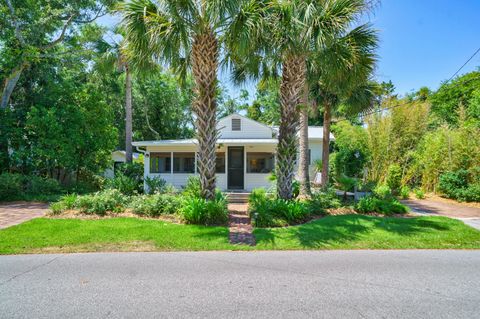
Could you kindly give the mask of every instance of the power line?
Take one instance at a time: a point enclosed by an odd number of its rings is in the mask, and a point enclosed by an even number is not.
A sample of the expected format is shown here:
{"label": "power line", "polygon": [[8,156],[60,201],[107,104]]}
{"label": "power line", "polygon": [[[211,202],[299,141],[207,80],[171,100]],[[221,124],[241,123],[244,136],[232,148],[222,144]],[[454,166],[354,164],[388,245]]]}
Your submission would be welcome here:
{"label": "power line", "polygon": [[[443,86],[447,84],[456,77],[467,64],[480,52],[480,46],[474,53],[457,71],[445,82],[441,85],[437,91],[441,89]],[[403,103],[402,103],[389,107],[384,108],[370,112],[362,114],[359,115],[360,118],[377,113],[389,110],[410,104],[413,101],[407,101]],[[456,86],[460,84],[463,84],[469,81],[477,79],[480,79],[480,76],[475,78],[466,80],[467,81],[460,82],[454,85]],[[343,121],[349,120],[350,119],[347,118],[336,121],[335,122],[337,123]]]}

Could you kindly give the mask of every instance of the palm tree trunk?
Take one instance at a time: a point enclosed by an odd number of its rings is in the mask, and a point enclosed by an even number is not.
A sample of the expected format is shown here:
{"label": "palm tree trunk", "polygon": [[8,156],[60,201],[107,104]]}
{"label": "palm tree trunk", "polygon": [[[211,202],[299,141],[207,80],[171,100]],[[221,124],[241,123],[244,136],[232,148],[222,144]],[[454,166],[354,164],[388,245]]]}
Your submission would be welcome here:
{"label": "palm tree trunk", "polygon": [[210,29],[205,32],[195,36],[192,48],[192,71],[195,82],[195,98],[193,104],[193,110],[196,115],[196,124],[198,144],[198,158],[197,165],[199,173],[202,193],[203,198],[211,200],[215,197],[216,178],[215,174],[216,158],[216,144],[218,133],[216,127],[216,113],[217,109],[216,100],[217,71],[218,65],[218,43],[214,34]]}
{"label": "palm tree trunk", "polygon": [[300,112],[300,123],[299,146],[299,168],[298,173],[300,185],[300,195],[305,196],[309,196],[311,193],[310,183],[309,168],[309,153],[308,130],[308,115],[309,111],[308,98],[309,89],[307,84],[305,82],[302,102],[302,106]]}
{"label": "palm tree trunk", "polygon": [[301,98],[305,80],[306,64],[305,58],[301,56],[289,55],[284,59],[282,67],[282,77],[280,90],[281,108],[281,119],[277,149],[277,162],[276,166],[277,184],[277,194],[279,198],[288,200],[293,198],[293,183],[295,166],[297,149],[297,133],[299,116],[298,115],[298,106]]}
{"label": "palm tree trunk", "polygon": [[126,98],[125,102],[126,120],[125,130],[126,138],[125,142],[126,160],[127,163],[131,163],[133,159],[132,150],[132,84],[131,73],[127,65],[125,69],[126,71]]}
{"label": "palm tree trunk", "polygon": [[329,102],[324,102],[324,112],[323,129],[322,162],[322,185],[324,188],[328,187],[329,179],[329,157],[330,135],[331,113],[331,106]]}

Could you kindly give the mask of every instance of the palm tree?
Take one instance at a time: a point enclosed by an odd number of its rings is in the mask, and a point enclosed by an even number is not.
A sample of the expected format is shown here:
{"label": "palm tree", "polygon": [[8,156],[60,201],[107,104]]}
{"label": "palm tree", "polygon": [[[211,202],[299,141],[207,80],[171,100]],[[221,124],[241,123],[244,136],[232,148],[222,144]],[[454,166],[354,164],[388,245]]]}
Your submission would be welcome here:
{"label": "palm tree", "polygon": [[[345,30],[348,26],[367,5],[367,1],[363,0],[301,1],[268,1],[268,14],[265,19],[267,27],[260,32],[253,32],[254,36],[246,52],[238,49],[234,44],[231,48],[236,69],[235,76],[238,81],[248,76],[257,77],[271,76],[276,74],[273,70],[280,68],[282,72],[280,90],[281,117],[276,158],[277,194],[280,198],[289,199],[293,197],[293,181],[297,150],[297,136],[299,121],[299,106],[305,91],[305,85],[307,77],[307,60],[315,51],[329,43]],[[306,123],[303,116],[302,122]]]}
{"label": "palm tree", "polygon": [[214,0],[186,0],[182,1],[168,0],[133,0],[123,3],[120,7],[127,38],[135,55],[145,58],[153,57],[159,61],[168,65],[184,78],[190,69],[193,75],[195,96],[193,104],[193,110],[196,116],[196,127],[198,143],[198,167],[203,198],[214,199],[216,182],[215,173],[217,131],[216,122],[217,104],[216,100],[217,88],[217,72],[223,45],[232,35],[240,43],[248,45],[244,37],[249,34],[242,32],[243,25],[254,25],[261,22],[256,15],[248,14],[257,8],[256,1]]}
{"label": "palm tree", "polygon": [[323,106],[323,143],[322,166],[322,184],[325,188],[328,184],[329,150],[330,140],[330,127],[333,114],[336,112],[346,116],[355,116],[373,107],[374,96],[371,78],[376,62],[375,50],[378,44],[378,38],[376,33],[367,23],[350,31],[338,39],[330,46],[318,53],[312,61],[313,66],[310,75],[314,95],[318,103]]}
{"label": "palm tree", "polygon": [[127,58],[126,49],[126,42],[119,43],[115,43],[111,44],[104,41],[103,46],[106,48],[97,64],[97,68],[104,73],[115,72],[125,72],[125,141],[126,162],[131,163],[133,159],[132,152],[132,72],[131,67]]}

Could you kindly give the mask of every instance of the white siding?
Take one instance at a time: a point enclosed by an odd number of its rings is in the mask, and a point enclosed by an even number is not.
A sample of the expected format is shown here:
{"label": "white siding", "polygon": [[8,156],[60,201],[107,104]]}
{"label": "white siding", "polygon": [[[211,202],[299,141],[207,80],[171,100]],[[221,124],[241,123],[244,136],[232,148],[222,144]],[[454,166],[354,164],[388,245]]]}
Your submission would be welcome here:
{"label": "white siding", "polygon": [[[272,129],[264,125],[252,120],[239,115],[234,114],[226,117],[222,119],[218,122],[217,127],[220,133],[220,138],[256,138],[263,139],[268,138],[268,139],[272,138]],[[232,131],[232,119],[238,119],[242,122],[240,123],[241,131]]]}

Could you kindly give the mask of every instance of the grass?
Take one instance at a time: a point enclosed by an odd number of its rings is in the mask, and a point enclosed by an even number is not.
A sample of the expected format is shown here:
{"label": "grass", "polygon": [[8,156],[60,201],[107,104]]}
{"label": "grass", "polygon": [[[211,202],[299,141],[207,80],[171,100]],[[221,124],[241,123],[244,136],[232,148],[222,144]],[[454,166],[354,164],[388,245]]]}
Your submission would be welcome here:
{"label": "grass", "polygon": [[460,221],[442,217],[392,218],[384,218],[356,215],[329,216],[304,225],[285,228],[265,229],[255,229],[257,247],[231,245],[228,241],[228,227],[210,227],[174,224],[162,221],[133,218],[116,218],[92,220],[39,218],[0,231],[0,254],[60,252],[115,251],[187,251],[210,250],[263,250],[276,249],[280,250],[317,249],[480,249],[480,232],[465,225]]}

